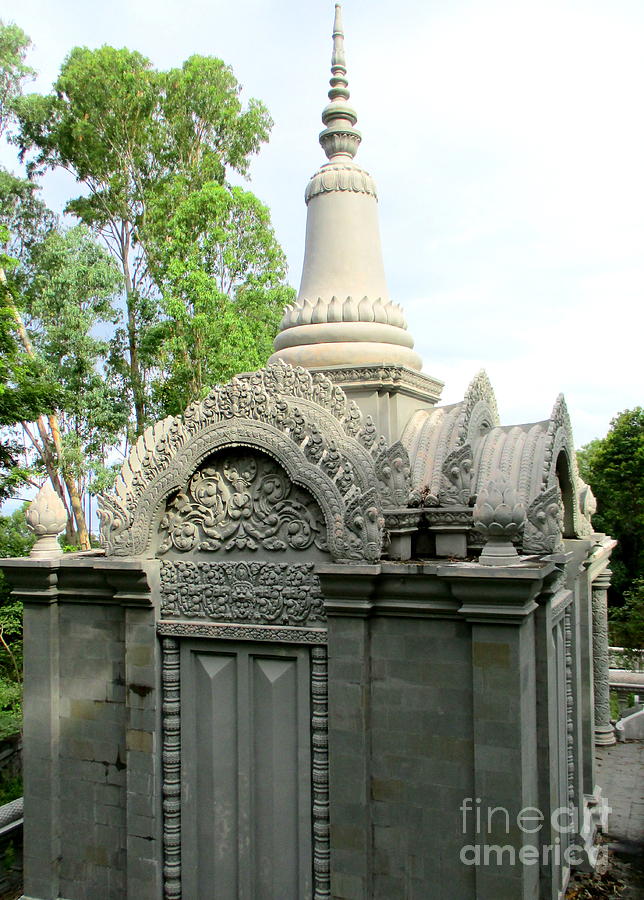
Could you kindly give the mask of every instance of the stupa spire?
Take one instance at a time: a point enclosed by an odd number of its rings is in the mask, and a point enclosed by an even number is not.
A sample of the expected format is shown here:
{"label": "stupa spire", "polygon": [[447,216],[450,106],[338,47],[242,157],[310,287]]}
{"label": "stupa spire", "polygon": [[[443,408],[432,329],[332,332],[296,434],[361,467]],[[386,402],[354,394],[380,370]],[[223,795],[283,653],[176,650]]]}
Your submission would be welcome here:
{"label": "stupa spire", "polygon": [[350,93],[348,86],[341,4],[336,3],[333,36],[333,48],[331,66],[330,88],[328,95],[330,102],[323,111],[322,118],[325,128],[319,135],[320,143],[329,160],[341,154],[353,158],[356,153],[361,140],[360,132],[354,127],[357,121],[355,110],[348,104]]}
{"label": "stupa spire", "polygon": [[271,358],[311,368],[337,366],[398,365],[420,370],[423,361],[413,350],[413,340],[407,329],[401,308],[391,300],[386,283],[380,241],[376,187],[372,177],[353,160],[362,138],[355,126],[358,116],[350,105],[341,6],[335,4],[329,102],[321,114],[325,127],[318,139],[328,159],[313,175],[306,188],[307,220],[305,253],[300,288],[295,303],[287,308],[274,344],[275,352]]}

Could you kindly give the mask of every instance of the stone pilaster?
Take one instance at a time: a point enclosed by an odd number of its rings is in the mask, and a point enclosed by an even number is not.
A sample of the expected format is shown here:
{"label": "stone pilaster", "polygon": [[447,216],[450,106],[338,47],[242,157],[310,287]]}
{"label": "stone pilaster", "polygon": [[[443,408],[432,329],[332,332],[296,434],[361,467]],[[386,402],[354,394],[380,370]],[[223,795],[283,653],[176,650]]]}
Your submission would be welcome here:
{"label": "stone pilaster", "polygon": [[330,876],[331,896],[365,900],[373,895],[371,783],[370,720],[370,682],[371,678],[369,617],[371,613],[375,577],[379,572],[380,566],[319,566],[319,573],[325,599],[328,629],[328,670],[329,676],[328,707],[330,849]]}
{"label": "stone pilaster", "polygon": [[607,603],[607,591],[610,584],[610,570],[606,570],[596,577],[592,584],[593,651],[594,708],[595,732],[595,744],[599,746],[613,745],[616,741],[613,725],[610,720],[609,671],[609,649]]}
{"label": "stone pilaster", "polygon": [[2,560],[2,567],[12,587],[12,596],[24,603],[24,625],[23,762],[24,806],[24,888],[26,897],[44,898],[59,897],[61,844],[60,840],[58,783],[59,768],[60,712],[58,575],[59,559],[36,559]]}
{"label": "stone pilaster", "polygon": [[[538,743],[535,632],[536,599],[553,567],[552,563],[527,566],[445,568],[444,575],[449,579],[453,596],[461,601],[460,612],[471,627],[473,754],[474,795],[466,802],[481,812],[472,835],[463,841],[466,858],[474,858],[489,847],[506,848],[506,857],[490,855],[489,863],[475,866],[476,900],[527,900],[536,896],[539,890],[540,835],[518,827],[521,810],[540,807],[537,750]],[[519,864],[508,864],[508,859],[518,860]]]}

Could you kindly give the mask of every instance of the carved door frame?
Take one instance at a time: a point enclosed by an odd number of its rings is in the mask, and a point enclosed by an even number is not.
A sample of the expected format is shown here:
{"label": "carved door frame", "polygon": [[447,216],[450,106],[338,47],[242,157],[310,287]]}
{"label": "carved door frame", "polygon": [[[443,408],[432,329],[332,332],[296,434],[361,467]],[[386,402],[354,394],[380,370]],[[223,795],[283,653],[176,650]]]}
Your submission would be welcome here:
{"label": "carved door frame", "polygon": [[327,900],[330,896],[329,803],[328,726],[328,687],[327,636],[326,629],[254,625],[223,624],[161,620],[157,627],[162,646],[162,770],[163,880],[164,900],[182,900],[181,859],[181,788],[182,766],[181,739],[181,689],[180,648],[181,638],[199,638],[251,642],[271,642],[283,645],[302,645],[310,647],[311,773],[311,821],[313,900]]}

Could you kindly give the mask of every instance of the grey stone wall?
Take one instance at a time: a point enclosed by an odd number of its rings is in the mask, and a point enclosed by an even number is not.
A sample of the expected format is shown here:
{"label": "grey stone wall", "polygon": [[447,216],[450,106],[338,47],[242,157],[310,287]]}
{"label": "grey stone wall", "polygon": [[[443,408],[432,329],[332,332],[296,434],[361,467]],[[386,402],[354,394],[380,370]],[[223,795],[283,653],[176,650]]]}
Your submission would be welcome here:
{"label": "grey stone wall", "polygon": [[473,894],[474,872],[459,861],[459,847],[469,840],[463,832],[460,808],[464,797],[473,796],[473,754],[471,667],[468,626],[462,622],[390,617],[373,619],[371,634],[371,788],[373,840],[373,898],[465,897]]}
{"label": "grey stone wall", "polygon": [[114,898],[125,895],[126,797],[126,731],[124,611],[119,605],[60,604],[59,613],[60,644],[59,771],[59,824],[61,840],[60,873],[60,895],[67,898]]}
{"label": "grey stone wall", "polygon": [[460,864],[458,848],[469,840],[463,833],[460,807],[464,797],[473,795],[473,752],[470,642],[466,622],[410,618],[363,619],[340,616],[329,620],[329,682],[332,879],[333,898],[410,898],[474,896],[474,871]]}
{"label": "grey stone wall", "polygon": [[[539,715],[535,618],[544,581],[555,570],[552,563],[523,568],[520,578],[508,569],[463,564],[416,566],[390,563],[353,572],[347,567],[319,567],[328,620],[331,862],[332,897],[341,900],[451,900],[455,897],[475,897],[479,900],[525,900],[550,895],[550,887],[561,875],[551,867],[542,886],[537,854],[534,865],[521,865],[519,851],[537,852],[540,836],[521,831],[516,820],[521,810],[532,806],[550,812],[550,796],[540,794],[538,748],[558,742],[561,736]],[[486,864],[474,865],[473,853],[495,846]],[[545,684],[557,704],[559,685]],[[488,825],[488,811],[501,808]],[[460,854],[466,846],[474,848],[464,857]],[[507,864],[512,853],[517,863]]]}
{"label": "grey stone wall", "polygon": [[24,716],[25,896],[39,900],[64,897],[68,900],[118,900],[126,896],[158,900],[161,893],[160,774],[159,720],[160,716],[158,641],[149,570],[155,572],[156,563],[113,562],[100,557],[82,555],[52,560],[12,560],[9,574],[15,594],[24,601],[25,667]]}

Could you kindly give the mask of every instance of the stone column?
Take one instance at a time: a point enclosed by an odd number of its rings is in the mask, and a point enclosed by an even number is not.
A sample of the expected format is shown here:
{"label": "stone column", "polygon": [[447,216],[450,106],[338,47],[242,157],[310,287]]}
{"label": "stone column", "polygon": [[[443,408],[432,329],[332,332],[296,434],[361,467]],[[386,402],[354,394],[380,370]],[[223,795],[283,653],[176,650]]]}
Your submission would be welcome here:
{"label": "stone column", "polygon": [[613,745],[616,741],[614,730],[610,720],[609,673],[609,653],[607,599],[607,590],[610,584],[610,570],[606,570],[596,577],[592,584],[593,649],[593,660],[595,744],[599,746]]}

